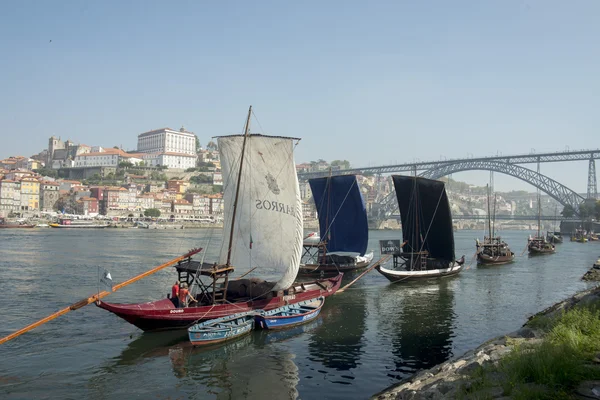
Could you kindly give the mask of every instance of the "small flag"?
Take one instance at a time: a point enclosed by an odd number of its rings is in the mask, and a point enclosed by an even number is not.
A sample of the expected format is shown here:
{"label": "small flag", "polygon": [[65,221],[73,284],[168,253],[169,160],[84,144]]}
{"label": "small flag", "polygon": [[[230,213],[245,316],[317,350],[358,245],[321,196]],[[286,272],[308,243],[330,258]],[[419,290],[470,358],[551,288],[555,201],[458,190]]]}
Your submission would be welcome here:
{"label": "small flag", "polygon": [[253,241],[251,233],[250,236],[249,248],[252,249],[253,245]]}
{"label": "small flag", "polygon": [[111,275],[109,271],[105,270],[104,271],[101,278],[100,279],[100,283],[110,290],[111,292],[113,283]]}

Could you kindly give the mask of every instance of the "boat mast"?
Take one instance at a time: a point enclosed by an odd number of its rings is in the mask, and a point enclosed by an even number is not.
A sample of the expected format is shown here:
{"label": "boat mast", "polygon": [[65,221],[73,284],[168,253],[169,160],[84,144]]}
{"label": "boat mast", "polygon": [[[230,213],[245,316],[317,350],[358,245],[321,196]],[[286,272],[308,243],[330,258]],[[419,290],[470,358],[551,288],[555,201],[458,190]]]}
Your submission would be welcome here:
{"label": "boat mast", "polygon": [[[490,189],[489,184],[486,184],[487,194],[488,221],[488,231],[490,242],[491,243],[492,234],[491,225],[491,220],[490,201]],[[484,243],[485,241],[485,236],[484,238]]]}
{"label": "boat mast", "polygon": [[538,200],[537,198],[538,204],[538,231],[537,235],[539,239],[541,236],[540,232],[541,224],[541,201],[539,189],[538,190]]}
{"label": "boat mast", "polygon": [[231,228],[229,237],[227,258],[226,265],[229,266],[231,259],[232,243],[234,231],[236,213],[237,209],[241,179],[244,159],[245,149],[247,141],[249,134],[250,121],[252,110],[252,106],[250,105],[246,122],[244,136],[241,153],[240,164],[238,175],[235,198],[233,206]]}
{"label": "boat mast", "polygon": [[496,210],[497,194],[495,193],[494,201],[493,212],[493,222],[492,227],[493,225],[493,230],[492,237],[495,237],[495,222]]}

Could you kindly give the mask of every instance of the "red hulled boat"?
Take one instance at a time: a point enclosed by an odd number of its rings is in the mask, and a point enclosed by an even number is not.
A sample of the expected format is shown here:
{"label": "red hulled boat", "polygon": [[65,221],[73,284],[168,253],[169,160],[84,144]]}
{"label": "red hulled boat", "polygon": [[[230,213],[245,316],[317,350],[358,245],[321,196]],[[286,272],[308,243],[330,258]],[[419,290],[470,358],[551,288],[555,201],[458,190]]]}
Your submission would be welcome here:
{"label": "red hulled boat", "polygon": [[[152,302],[133,304],[115,304],[102,301],[96,302],[97,306],[113,313],[139,328],[145,331],[151,331],[175,329],[184,329],[197,322],[221,317],[237,313],[261,309],[266,311],[286,305],[322,296],[326,297],[336,292],[341,285],[343,273],[327,279],[296,283],[286,291],[272,292],[262,298],[252,299],[232,299],[228,302],[211,304],[209,295],[206,299],[206,304],[200,304],[196,303],[184,308],[177,308],[172,300],[167,298]],[[178,270],[181,274],[182,269],[178,266]],[[229,284],[233,286],[233,279]],[[239,280],[243,281],[253,281],[251,280]]]}
{"label": "red hulled boat", "polygon": [[[259,309],[269,310],[293,303],[333,294],[339,289],[343,273],[331,278],[299,283],[295,282],[300,264],[303,236],[302,204],[293,154],[296,138],[250,134],[249,128],[252,111],[250,106],[244,134],[218,137],[218,142],[223,177],[224,223],[224,236],[218,261],[213,263],[203,263],[191,260],[191,256],[175,266],[184,289],[190,288],[193,300],[192,304],[187,304],[187,299],[164,299],[152,302],[136,304],[115,304],[98,301],[96,305],[115,314],[145,331],[184,328],[201,321]],[[229,278],[235,267],[246,274],[237,279]],[[253,271],[257,274],[252,279],[240,279]],[[258,279],[260,275],[273,277],[273,281]]]}

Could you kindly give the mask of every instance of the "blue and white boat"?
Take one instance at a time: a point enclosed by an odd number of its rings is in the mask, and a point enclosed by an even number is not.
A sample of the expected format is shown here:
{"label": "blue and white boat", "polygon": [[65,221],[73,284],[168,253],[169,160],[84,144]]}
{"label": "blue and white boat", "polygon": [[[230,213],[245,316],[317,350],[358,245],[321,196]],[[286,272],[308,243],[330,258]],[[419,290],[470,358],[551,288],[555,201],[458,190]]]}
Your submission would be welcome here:
{"label": "blue and white boat", "polygon": [[319,314],[324,302],[324,297],[320,297],[288,305],[255,315],[256,326],[265,329],[282,329],[292,327],[303,324],[315,319]]}
{"label": "blue and white boat", "polygon": [[190,342],[195,346],[208,345],[218,343],[237,338],[251,332],[254,327],[256,315],[262,313],[262,311],[253,311],[249,312],[239,313],[215,319],[209,320],[195,324],[188,328],[188,334]]}

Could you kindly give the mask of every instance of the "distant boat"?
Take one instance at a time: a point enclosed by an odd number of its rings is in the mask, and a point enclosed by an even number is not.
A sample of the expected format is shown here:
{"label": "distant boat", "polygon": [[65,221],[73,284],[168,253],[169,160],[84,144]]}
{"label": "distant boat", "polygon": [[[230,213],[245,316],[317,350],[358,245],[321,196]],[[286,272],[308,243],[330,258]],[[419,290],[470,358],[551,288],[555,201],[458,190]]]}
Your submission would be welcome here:
{"label": "distant boat", "polygon": [[188,336],[191,343],[195,346],[208,345],[215,344],[240,337],[251,332],[254,327],[256,311],[235,314],[215,319],[202,322],[194,325],[188,328]]}
{"label": "distant boat", "polygon": [[317,235],[309,235],[303,242],[304,249],[303,260],[299,272],[305,274],[325,272],[343,272],[367,267],[373,259],[373,252],[366,254],[368,242],[368,221],[364,202],[355,174],[322,178],[310,179],[309,182],[318,214],[320,232],[318,241],[307,242],[307,239],[313,238]]}
{"label": "distant boat", "polygon": [[[554,231],[547,231],[547,236],[546,234],[547,241],[554,244],[559,243],[563,243],[563,239],[562,235],[560,231],[556,231],[556,226],[554,226]],[[555,219],[557,215],[557,205],[555,208]]]}
{"label": "distant boat", "polygon": [[27,228],[33,228],[36,226],[32,224],[27,224],[23,222],[12,223],[8,223],[4,218],[0,218],[0,229],[12,229],[16,228],[20,229]]}
{"label": "distant boat", "polygon": [[560,231],[548,231],[547,234],[547,240],[548,242],[556,244],[557,243],[563,243],[563,238]]}
{"label": "distant boat", "polygon": [[[460,273],[464,264],[464,255],[460,260],[455,259],[453,228],[451,212],[445,187],[443,182],[419,177],[392,175],[400,211],[402,226],[403,243],[395,247],[392,253],[394,269],[389,269],[382,266],[375,267],[380,273],[393,282],[452,276]],[[380,241],[389,243],[394,241]]]}
{"label": "distant boat", "polygon": [[60,218],[58,223],[51,223],[48,225],[52,228],[61,228],[72,229],[76,228],[80,229],[85,228],[105,228],[109,226],[106,224],[99,224],[93,221],[85,220],[76,220],[68,218]]}
{"label": "distant boat", "polygon": [[281,329],[293,327],[302,324],[310,322],[318,316],[325,300],[321,295],[321,297],[281,307],[255,315],[256,326],[265,329]]}
{"label": "distant boat", "polygon": [[541,227],[541,202],[539,190],[538,191],[537,201],[538,203],[538,224],[537,235],[533,237],[529,236],[527,245],[528,251],[530,255],[551,254],[555,252],[555,245],[547,241],[545,237],[540,233]]}
{"label": "distant boat", "polygon": [[487,186],[487,193],[488,213],[487,217],[488,223],[488,236],[484,236],[483,243],[480,243],[478,238],[476,242],[476,254],[478,264],[487,265],[498,265],[510,263],[514,260],[515,254],[510,249],[507,243],[503,241],[500,236],[495,236],[495,224],[493,224],[491,215],[494,215],[494,221],[495,223],[496,195],[494,198],[494,203],[493,212],[490,212],[490,189],[488,184]]}
{"label": "distant boat", "polygon": [[586,236],[586,232],[582,229],[576,229],[576,231],[575,232],[571,234],[571,236],[570,240],[573,241],[582,243],[586,243],[588,240]]}

